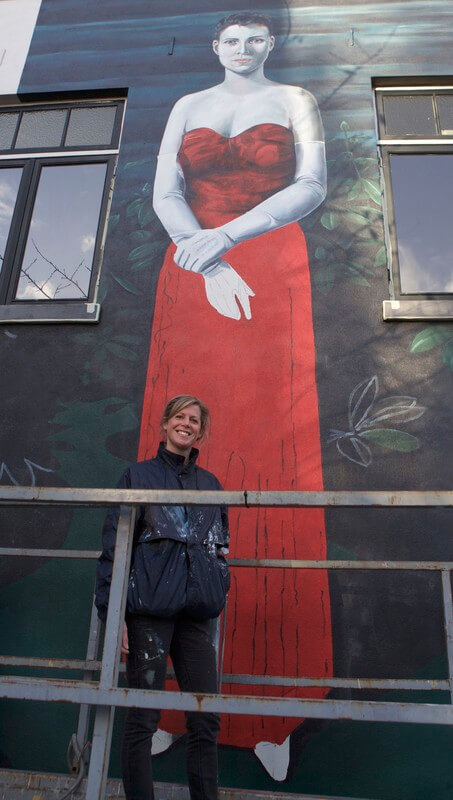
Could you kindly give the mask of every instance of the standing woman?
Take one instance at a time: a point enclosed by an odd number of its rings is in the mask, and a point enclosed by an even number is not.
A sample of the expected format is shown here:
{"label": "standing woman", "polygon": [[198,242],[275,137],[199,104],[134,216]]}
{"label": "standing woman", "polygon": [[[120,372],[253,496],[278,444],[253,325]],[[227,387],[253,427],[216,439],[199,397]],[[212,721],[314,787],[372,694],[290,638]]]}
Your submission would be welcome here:
{"label": "standing woman", "polygon": [[[217,24],[212,48],[226,71],[223,83],[181,98],[172,110],[162,139],[154,189],[154,209],[172,239],[159,278],[153,322],[139,449],[142,458],[154,451],[157,433],[152,422],[166,392],[182,385],[195,386],[216,409],[215,429],[223,448],[205,448],[204,461],[230,489],[319,490],[323,488],[309,265],[304,235],[297,221],[314,211],[326,194],[326,167],[322,125],[316,100],[303,88],[277,83],[264,76],[264,65],[275,44],[269,19],[246,11],[226,17]],[[328,677],[332,674],[332,650],[328,579],[324,570],[241,569],[235,570],[229,606],[224,672],[230,673]],[[232,552],[238,558],[325,559],[326,553],[324,514],[322,509],[290,510],[240,510],[232,513]],[[294,726],[293,720],[223,716],[220,742],[251,747],[262,741],[282,744]],[[324,690],[288,690],[286,695],[323,696]],[[254,688],[237,686],[231,690],[250,694]],[[270,687],[256,687],[257,694],[276,691]]]}
{"label": "standing woman", "polygon": [[[212,638],[211,620],[219,615],[224,605],[229,583],[228,567],[223,556],[228,547],[228,523],[226,509],[218,507],[147,506],[137,509],[131,569],[127,599],[126,626],[123,636],[123,651],[127,653],[127,678],[129,687],[144,689],[164,689],[167,661],[170,654],[180,689],[184,691],[217,693],[216,653]],[[195,489],[214,490],[222,488],[214,475],[196,465],[198,451],[194,446],[203,440],[209,425],[209,410],[202,401],[192,395],[178,395],[168,402],[161,417],[161,429],[164,436],[155,458],[132,465],[124,473],[117,488],[152,489]],[[151,743],[160,715],[158,710],[130,708],[127,713],[123,741],[123,780],[127,800],[152,800]],[[217,796],[217,739],[219,716],[211,713],[187,712],[187,769],[191,800],[214,800]],[[96,593],[96,603],[101,619],[106,619],[118,515],[118,509],[112,509],[107,516],[103,532],[103,550],[98,562]]]}

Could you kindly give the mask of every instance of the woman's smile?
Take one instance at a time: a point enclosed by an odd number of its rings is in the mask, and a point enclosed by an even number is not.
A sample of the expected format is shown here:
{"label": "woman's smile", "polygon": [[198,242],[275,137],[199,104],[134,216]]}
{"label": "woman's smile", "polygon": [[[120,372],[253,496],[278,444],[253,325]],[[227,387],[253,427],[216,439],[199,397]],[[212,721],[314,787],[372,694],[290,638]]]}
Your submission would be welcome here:
{"label": "woman's smile", "polygon": [[169,418],[167,422],[163,427],[166,434],[166,449],[180,455],[187,455],[200,436],[201,424],[200,407],[194,404],[188,406],[173,416]]}

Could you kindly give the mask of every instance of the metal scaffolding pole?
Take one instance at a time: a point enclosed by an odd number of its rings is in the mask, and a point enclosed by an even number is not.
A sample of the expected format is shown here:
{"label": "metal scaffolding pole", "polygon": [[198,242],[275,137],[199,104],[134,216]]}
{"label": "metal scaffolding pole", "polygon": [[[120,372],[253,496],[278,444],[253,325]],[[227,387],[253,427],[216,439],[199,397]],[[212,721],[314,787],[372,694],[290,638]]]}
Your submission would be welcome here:
{"label": "metal scaffolding pole", "polygon": [[[448,679],[433,680],[345,678],[318,678],[297,676],[223,675],[223,683],[301,687],[312,686],[361,689],[443,690],[449,692],[450,703],[398,703],[350,700],[315,700],[296,698],[231,695],[212,695],[119,688],[121,637],[132,548],[136,507],[147,503],[173,505],[226,505],[248,507],[397,507],[453,507],[453,492],[254,492],[129,490],[17,487],[0,487],[0,506],[93,506],[120,505],[120,511],[102,659],[96,661],[99,626],[93,611],[85,660],[52,659],[0,656],[0,665],[76,669],[84,673],[81,681],[8,676],[0,676],[0,697],[75,703],[81,705],[77,735],[79,749],[83,749],[87,736],[90,706],[95,707],[96,712],[86,794],[87,800],[103,800],[108,770],[114,712],[116,706],[205,711],[223,713],[277,716],[446,725],[453,725],[453,609],[451,579],[453,562],[431,561],[376,561],[256,559],[230,559],[232,568],[281,568],[285,569],[439,571],[441,575],[448,669]],[[0,548],[0,556],[94,559],[100,554],[95,550],[59,550],[24,548]],[[100,672],[98,681],[94,680],[95,672]],[[219,672],[223,669],[220,657]]]}

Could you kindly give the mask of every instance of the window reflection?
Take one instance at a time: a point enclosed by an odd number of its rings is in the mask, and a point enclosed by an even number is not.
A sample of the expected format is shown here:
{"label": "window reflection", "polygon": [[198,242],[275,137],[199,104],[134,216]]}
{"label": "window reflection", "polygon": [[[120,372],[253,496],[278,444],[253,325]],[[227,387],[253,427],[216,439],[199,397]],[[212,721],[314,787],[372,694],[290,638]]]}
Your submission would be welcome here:
{"label": "window reflection", "polygon": [[453,292],[453,227],[451,219],[451,209],[453,205],[453,154],[439,154],[393,155],[389,156],[400,271],[401,291],[405,293],[438,293]]}
{"label": "window reflection", "polygon": [[98,223],[100,213],[107,163],[82,164],[46,166],[42,168],[31,222],[23,258],[16,299],[26,300],[83,299],[88,295]]}
{"label": "window reflection", "polygon": [[22,173],[22,168],[8,168],[0,168],[0,271],[2,267],[13,214]]}

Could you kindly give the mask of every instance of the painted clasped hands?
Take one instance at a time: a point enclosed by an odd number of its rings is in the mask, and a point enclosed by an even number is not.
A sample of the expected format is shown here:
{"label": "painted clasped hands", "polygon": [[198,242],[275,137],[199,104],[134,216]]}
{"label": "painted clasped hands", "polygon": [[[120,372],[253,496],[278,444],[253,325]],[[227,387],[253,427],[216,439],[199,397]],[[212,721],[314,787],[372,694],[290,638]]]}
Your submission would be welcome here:
{"label": "painted clasped hands", "polygon": [[228,263],[220,258],[225,253],[235,244],[232,240],[221,228],[211,230],[200,230],[179,242],[174,258],[176,264],[184,269],[201,273],[205,281],[205,288],[208,301],[221,315],[234,319],[239,320],[242,312],[246,319],[251,319],[250,297],[254,297],[254,292]]}
{"label": "painted clasped hands", "polygon": [[184,269],[197,272],[201,272],[224,254],[235,245],[233,240],[223,231],[219,228],[215,229],[205,229],[199,230],[188,237],[179,242],[177,248],[174,258],[176,264]]}

